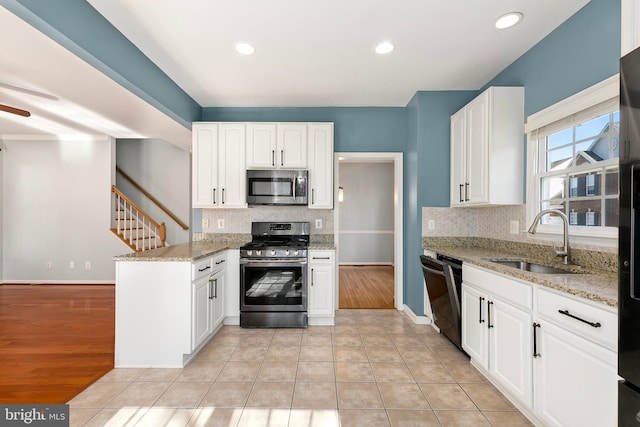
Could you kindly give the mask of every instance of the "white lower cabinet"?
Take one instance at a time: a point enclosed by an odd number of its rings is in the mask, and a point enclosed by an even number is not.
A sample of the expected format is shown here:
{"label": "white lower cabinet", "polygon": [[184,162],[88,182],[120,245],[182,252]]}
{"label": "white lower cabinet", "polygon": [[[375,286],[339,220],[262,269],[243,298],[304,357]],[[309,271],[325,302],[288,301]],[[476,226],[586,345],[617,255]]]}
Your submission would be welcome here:
{"label": "white lower cabinet", "polygon": [[335,272],[334,250],[310,250],[308,256],[309,260],[308,281],[308,302],[307,300],[308,322],[311,325],[334,325],[334,294],[335,282],[334,278]]}
{"label": "white lower cabinet", "polygon": [[227,249],[226,263],[225,294],[225,313],[224,324],[229,325],[239,325],[240,293],[240,276],[239,253],[239,249]]}
{"label": "white lower cabinet", "polygon": [[[473,268],[465,267],[463,278],[465,282],[462,287],[463,307],[462,346],[476,364],[486,372],[505,389],[520,400],[527,407],[532,407],[532,392],[531,327],[532,322],[531,309],[531,289],[529,285],[516,281],[514,287],[519,288],[517,292],[500,292],[502,287],[507,286],[504,280],[496,281],[492,273]],[[486,292],[492,283],[497,285],[492,292]]]}
{"label": "white lower cabinet", "polygon": [[617,425],[617,354],[608,350],[548,322],[541,320],[537,336],[537,349],[539,355],[536,359],[536,388],[535,405],[537,415],[549,426],[594,426],[613,427]]}
{"label": "white lower cabinet", "polygon": [[462,345],[474,364],[513,402],[537,425],[553,427],[617,426],[617,314],[610,308],[559,292],[551,291],[542,286],[514,279],[501,274],[465,265],[463,273],[462,300]]}
{"label": "white lower cabinet", "polygon": [[186,365],[221,326],[225,317],[226,251],[195,261],[116,261],[116,311],[115,368],[180,368]]}
{"label": "white lower cabinet", "polygon": [[534,359],[535,381],[535,402],[536,414],[546,425],[555,427],[590,426],[617,426],[617,315],[610,310],[543,289],[537,289],[537,325],[535,338],[537,354]]}
{"label": "white lower cabinet", "polygon": [[226,254],[208,258],[194,263],[194,275],[195,279],[192,284],[192,325],[191,329],[192,341],[191,351],[194,351],[214,333],[215,333],[222,324],[225,315],[224,302],[226,268]]}
{"label": "white lower cabinet", "polygon": [[210,285],[208,277],[204,277],[192,283],[192,326],[191,331],[192,335],[191,342],[191,349],[194,350],[208,337],[210,330],[210,309],[211,309],[209,301]]}

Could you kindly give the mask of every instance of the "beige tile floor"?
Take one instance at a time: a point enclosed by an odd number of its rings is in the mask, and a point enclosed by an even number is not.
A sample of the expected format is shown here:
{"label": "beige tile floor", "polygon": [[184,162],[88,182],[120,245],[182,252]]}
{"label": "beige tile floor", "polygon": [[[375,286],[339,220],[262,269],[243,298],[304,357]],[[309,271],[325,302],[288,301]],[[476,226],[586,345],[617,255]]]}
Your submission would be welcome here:
{"label": "beige tile floor", "polygon": [[114,369],[69,402],[72,426],[159,426],[282,427],[473,426],[532,426],[490,383],[469,364],[468,359],[447,340],[429,326],[413,324],[404,313],[393,310],[338,310],[334,327],[310,327],[306,329],[243,329],[232,326],[224,326],[190,365],[183,369]]}

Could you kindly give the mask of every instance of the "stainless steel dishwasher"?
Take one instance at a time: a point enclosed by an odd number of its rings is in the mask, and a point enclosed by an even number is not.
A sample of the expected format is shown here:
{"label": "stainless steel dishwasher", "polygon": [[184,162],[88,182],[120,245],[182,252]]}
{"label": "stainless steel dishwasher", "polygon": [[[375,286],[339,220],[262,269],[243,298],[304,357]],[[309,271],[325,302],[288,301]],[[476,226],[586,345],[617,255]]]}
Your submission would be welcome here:
{"label": "stainless steel dishwasher", "polygon": [[426,287],[433,315],[433,320],[435,324],[445,336],[461,350],[461,311],[460,296],[462,280],[462,262],[454,258],[438,255],[437,259],[421,255],[420,258]]}

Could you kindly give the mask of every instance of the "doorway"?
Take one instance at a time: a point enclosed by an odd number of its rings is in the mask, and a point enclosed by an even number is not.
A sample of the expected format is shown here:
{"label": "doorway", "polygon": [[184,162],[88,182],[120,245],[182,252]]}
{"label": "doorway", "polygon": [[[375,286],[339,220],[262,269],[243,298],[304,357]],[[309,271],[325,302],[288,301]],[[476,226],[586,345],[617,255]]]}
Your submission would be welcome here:
{"label": "doorway", "polygon": [[402,276],[402,153],[336,153],[335,164],[335,179],[336,185],[334,217],[334,239],[337,253],[336,274],[337,279],[336,306],[340,308],[390,308],[403,309]]}

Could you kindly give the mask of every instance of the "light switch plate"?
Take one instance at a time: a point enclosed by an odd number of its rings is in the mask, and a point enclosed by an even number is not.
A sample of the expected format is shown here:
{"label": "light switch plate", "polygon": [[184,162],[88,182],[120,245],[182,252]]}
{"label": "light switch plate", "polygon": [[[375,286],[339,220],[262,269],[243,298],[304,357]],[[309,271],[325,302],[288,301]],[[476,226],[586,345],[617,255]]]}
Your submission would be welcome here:
{"label": "light switch plate", "polygon": [[517,220],[512,220],[510,223],[510,233],[513,234],[518,234],[519,232],[519,221]]}
{"label": "light switch plate", "polygon": [[315,222],[315,228],[318,229],[322,229],[322,219],[316,219]]}
{"label": "light switch plate", "polygon": [[202,221],[202,228],[206,229],[207,228],[209,227],[209,219],[207,218],[203,218]]}
{"label": "light switch plate", "polygon": [[225,224],[224,219],[218,219],[217,222],[217,226],[219,229],[223,229],[225,226]]}
{"label": "light switch plate", "polygon": [[428,230],[435,230],[435,220],[428,220],[427,226],[428,224]]}

